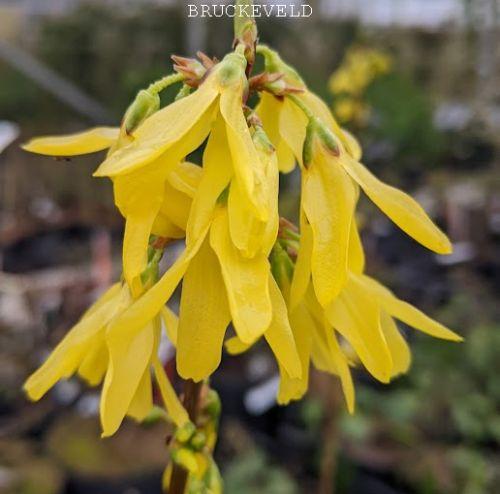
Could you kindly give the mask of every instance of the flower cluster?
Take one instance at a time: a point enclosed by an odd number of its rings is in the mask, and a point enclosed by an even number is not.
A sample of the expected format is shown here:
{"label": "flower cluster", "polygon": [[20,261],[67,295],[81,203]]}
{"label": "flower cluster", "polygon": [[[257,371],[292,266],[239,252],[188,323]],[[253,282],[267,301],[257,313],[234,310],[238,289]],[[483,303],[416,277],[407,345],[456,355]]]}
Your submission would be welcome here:
{"label": "flower cluster", "polygon": [[[45,137],[32,140],[24,146],[28,151],[55,156],[69,156],[110,149],[94,176],[112,179],[116,204],[125,220],[123,247],[123,279],[99,298],[24,386],[30,398],[37,400],[60,379],[77,373],[93,386],[103,382],[100,413],[104,436],[114,434],[126,415],[141,420],[152,408],[152,374],[160,389],[167,412],[180,431],[188,427],[189,417],[169,383],[157,354],[162,324],[175,348],[179,376],[197,382],[207,379],[219,366],[224,345],[231,354],[245,351],[263,337],[278,361],[281,378],[278,400],[281,404],[300,398],[307,390],[310,365],[340,377],[349,411],[353,412],[355,400],[351,369],[356,359],[378,380],[385,383],[409,369],[410,349],[395,324],[396,319],[435,337],[457,341],[461,338],[395,295],[365,273],[365,258],[354,214],[361,189],[396,225],[424,246],[441,255],[451,252],[451,243],[409,195],[378,180],[361,162],[361,150],[355,138],[337,124],[326,104],[308,89],[302,78],[271,49],[259,44],[255,52],[264,58],[266,72],[250,78],[254,54],[249,55],[249,42],[244,40],[219,62],[202,55],[200,61],[175,57],[177,72],[141,91],[126,112],[120,128],[99,128],[65,137]],[[279,173],[288,173],[298,165],[301,175],[300,229],[280,218],[278,213]],[[165,248],[174,239],[183,239],[186,248],[161,276],[157,267]],[[161,109],[158,93],[169,84],[184,82],[176,100]],[[183,284],[178,318],[166,305],[179,283]],[[187,155],[203,147],[202,163],[187,162]],[[248,107],[249,94],[258,94],[256,108]],[[225,338],[231,324],[235,335]],[[192,434],[179,442],[191,444]]]}
{"label": "flower cluster", "polygon": [[366,90],[376,79],[386,74],[391,70],[392,60],[390,56],[385,53],[373,48],[366,48],[359,46],[354,46],[348,49],[341,64],[330,77],[328,86],[330,91],[334,96],[333,111],[336,117],[343,123],[350,122],[359,126],[365,124],[371,113],[371,109],[364,97]]}

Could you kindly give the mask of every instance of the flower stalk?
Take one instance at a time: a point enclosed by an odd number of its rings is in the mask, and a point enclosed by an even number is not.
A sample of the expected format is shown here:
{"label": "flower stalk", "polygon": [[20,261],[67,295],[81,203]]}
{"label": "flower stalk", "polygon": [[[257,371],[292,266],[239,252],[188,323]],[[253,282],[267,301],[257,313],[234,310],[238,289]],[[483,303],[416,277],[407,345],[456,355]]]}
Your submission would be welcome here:
{"label": "flower stalk", "polygon": [[[195,382],[189,379],[184,382],[183,404],[187,412],[192,423],[196,424],[200,404],[203,381]],[[169,487],[165,494],[184,494],[189,476],[189,472],[177,462],[173,462],[172,472]]]}

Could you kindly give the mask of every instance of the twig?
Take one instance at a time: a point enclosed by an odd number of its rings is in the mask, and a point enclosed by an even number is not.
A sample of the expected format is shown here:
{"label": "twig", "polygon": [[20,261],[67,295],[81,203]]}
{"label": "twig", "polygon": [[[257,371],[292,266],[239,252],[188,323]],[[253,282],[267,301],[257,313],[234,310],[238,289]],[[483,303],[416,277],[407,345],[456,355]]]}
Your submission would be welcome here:
{"label": "twig", "polygon": [[[196,424],[199,409],[202,387],[203,389],[203,381],[195,382],[192,380],[186,380],[184,386],[184,392],[183,403],[191,421]],[[167,492],[169,494],[184,494],[188,478],[188,472],[178,464],[174,463],[173,465],[169,488]]]}

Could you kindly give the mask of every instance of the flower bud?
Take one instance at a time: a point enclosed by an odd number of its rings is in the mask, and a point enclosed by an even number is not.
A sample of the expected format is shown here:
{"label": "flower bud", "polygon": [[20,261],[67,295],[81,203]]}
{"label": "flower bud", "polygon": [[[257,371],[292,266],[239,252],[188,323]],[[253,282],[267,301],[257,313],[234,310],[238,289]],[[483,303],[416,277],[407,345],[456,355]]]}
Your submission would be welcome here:
{"label": "flower bud", "polygon": [[172,450],[172,458],[174,462],[181,466],[190,473],[193,474],[197,473],[198,469],[198,464],[195,453],[189,449],[184,447]]}
{"label": "flower bud", "polygon": [[314,159],[316,139],[317,138],[327,151],[336,156],[339,156],[340,150],[336,139],[334,135],[326,125],[317,117],[310,117],[306,130],[306,136],[303,147],[303,162],[305,167],[308,168]]}
{"label": "flower bud", "polygon": [[178,442],[183,443],[187,443],[192,437],[195,433],[196,429],[195,425],[191,422],[187,422],[187,423],[177,429],[175,433],[175,438]]}
{"label": "flower bud", "polygon": [[248,83],[244,73],[247,63],[245,58],[241,53],[234,52],[225,56],[218,66],[218,80],[222,86],[229,86],[236,83],[239,79],[244,80]]}
{"label": "flower bud", "polygon": [[201,431],[197,431],[193,436],[190,441],[190,445],[195,451],[199,451],[203,449],[205,446],[207,442],[207,438],[205,434]]}
{"label": "flower bud", "polygon": [[140,90],[126,112],[124,118],[123,123],[126,133],[130,134],[148,117],[160,109],[160,99],[158,94],[152,93],[146,90]]}
{"label": "flower bud", "polygon": [[213,389],[209,389],[206,399],[204,410],[210,417],[216,419],[220,416],[221,410],[221,404],[219,396],[217,392]]}

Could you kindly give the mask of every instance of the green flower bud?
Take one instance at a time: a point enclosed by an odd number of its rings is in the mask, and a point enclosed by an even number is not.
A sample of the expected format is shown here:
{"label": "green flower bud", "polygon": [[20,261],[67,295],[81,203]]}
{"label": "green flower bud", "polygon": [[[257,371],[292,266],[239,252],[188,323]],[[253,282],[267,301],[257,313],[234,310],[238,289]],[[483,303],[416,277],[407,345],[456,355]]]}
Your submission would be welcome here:
{"label": "green flower bud", "polygon": [[207,439],[206,434],[201,431],[196,431],[194,435],[192,437],[189,444],[195,451],[199,451],[203,449],[206,445]]}
{"label": "green flower bud", "polygon": [[192,437],[196,431],[196,429],[195,425],[191,422],[187,422],[187,423],[177,429],[175,433],[175,439],[179,442],[184,444],[188,442]]}
{"label": "green flower bud", "polygon": [[234,52],[225,56],[218,66],[218,80],[222,86],[228,86],[237,82],[239,79],[246,80],[245,73],[247,62],[243,54]]}
{"label": "green flower bud", "polygon": [[152,93],[146,90],[140,90],[136,96],[136,97],[127,110],[125,114],[123,123],[127,134],[131,133],[148,117],[160,109],[160,99],[158,94]]}
{"label": "green flower bud", "polygon": [[190,473],[193,474],[197,473],[198,469],[198,463],[194,452],[187,448],[180,448],[172,450],[171,456],[173,461],[182,467]]}
{"label": "green flower bud", "polygon": [[219,418],[221,411],[221,404],[220,399],[218,394],[214,389],[210,389],[207,394],[204,410],[209,416],[215,419]]}

